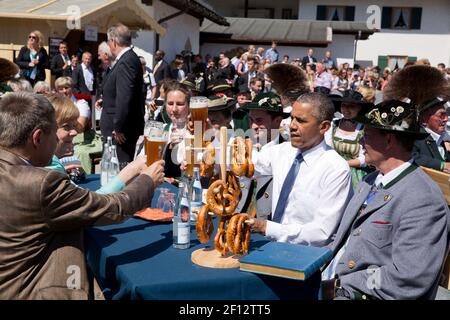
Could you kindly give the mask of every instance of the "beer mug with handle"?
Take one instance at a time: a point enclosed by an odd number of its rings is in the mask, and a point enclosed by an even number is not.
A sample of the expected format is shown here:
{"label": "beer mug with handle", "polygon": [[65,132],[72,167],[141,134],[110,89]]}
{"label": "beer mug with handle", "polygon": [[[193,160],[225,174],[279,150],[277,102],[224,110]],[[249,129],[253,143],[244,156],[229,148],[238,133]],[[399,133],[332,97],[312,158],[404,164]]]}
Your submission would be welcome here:
{"label": "beer mug with handle", "polygon": [[145,141],[145,152],[147,159],[147,166],[149,166],[153,163],[161,159],[162,159],[165,147],[168,142],[168,132],[164,130],[165,125],[163,122],[153,121],[147,121],[144,129]]}

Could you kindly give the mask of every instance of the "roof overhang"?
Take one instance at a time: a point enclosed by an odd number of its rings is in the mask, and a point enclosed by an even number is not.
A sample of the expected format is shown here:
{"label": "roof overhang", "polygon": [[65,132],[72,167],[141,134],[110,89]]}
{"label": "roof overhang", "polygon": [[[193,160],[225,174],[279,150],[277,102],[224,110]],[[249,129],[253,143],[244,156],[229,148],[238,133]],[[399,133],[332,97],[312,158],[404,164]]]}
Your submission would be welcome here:
{"label": "roof overhang", "polygon": [[108,27],[117,22],[121,22],[133,30],[152,30],[163,36],[166,32],[164,28],[160,25],[149,15],[140,8],[134,0],[95,0],[87,1],[85,0],[76,2],[68,0],[34,1],[28,1],[29,5],[27,7],[27,1],[21,1],[17,6],[13,5],[18,1],[10,0],[0,1],[0,18],[7,18],[37,20],[44,20],[53,23],[66,24],[75,18],[79,20],[80,24],[74,23],[71,25],[71,29],[83,29],[83,26],[90,25],[97,26],[100,32],[106,32]]}
{"label": "roof overhang", "polygon": [[350,34],[362,40],[366,39],[376,31],[368,29],[365,23],[353,22],[319,21],[295,20],[272,19],[242,18],[226,17],[230,23],[230,27],[220,26],[205,20],[200,29],[200,37],[202,43],[208,42],[213,43],[242,43],[267,44],[275,40],[279,45],[296,46],[301,45],[326,46],[331,43],[333,34]]}
{"label": "roof overhang", "polygon": [[200,0],[161,0],[162,2],[167,4],[190,15],[202,20],[205,18],[216,24],[223,26],[228,26],[230,25],[225,17],[222,16],[215,12],[213,8],[204,1]]}

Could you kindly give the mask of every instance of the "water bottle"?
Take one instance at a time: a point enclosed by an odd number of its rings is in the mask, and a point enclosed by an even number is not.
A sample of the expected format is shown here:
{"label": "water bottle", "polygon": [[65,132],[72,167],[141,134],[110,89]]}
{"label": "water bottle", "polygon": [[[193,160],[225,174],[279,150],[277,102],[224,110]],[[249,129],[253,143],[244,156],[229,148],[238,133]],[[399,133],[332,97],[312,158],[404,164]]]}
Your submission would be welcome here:
{"label": "water bottle", "polygon": [[109,151],[110,152],[112,151],[111,148],[113,144],[112,143],[112,138],[113,137],[109,136],[107,138],[107,143]]}
{"label": "water bottle", "polygon": [[108,173],[108,181],[111,181],[114,177],[118,175],[120,171],[119,159],[118,159],[116,147],[117,146],[113,145],[111,147],[111,158]]}
{"label": "water bottle", "polygon": [[186,182],[183,181],[179,183],[179,189],[176,206],[175,207],[173,222],[173,247],[179,249],[186,249],[190,247],[190,209],[189,188]]}
{"label": "water bottle", "polygon": [[108,175],[111,157],[111,153],[110,151],[107,143],[105,143],[102,157],[101,162],[101,186],[105,186],[108,182]]}
{"label": "water bottle", "polygon": [[200,210],[203,205],[202,196],[203,192],[200,180],[199,168],[194,166],[193,173],[192,195],[191,206],[191,215],[190,219],[191,223],[195,224],[197,220],[198,214]]}

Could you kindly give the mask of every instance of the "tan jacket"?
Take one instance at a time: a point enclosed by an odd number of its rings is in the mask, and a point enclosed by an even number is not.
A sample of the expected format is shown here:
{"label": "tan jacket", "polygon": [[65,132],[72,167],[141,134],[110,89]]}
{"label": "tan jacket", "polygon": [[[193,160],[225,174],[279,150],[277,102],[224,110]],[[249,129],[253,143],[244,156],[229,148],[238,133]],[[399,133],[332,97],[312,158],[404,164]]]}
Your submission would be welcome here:
{"label": "tan jacket", "polygon": [[0,148],[0,299],[87,299],[92,297],[91,286],[87,271],[84,254],[83,231],[84,227],[96,224],[108,224],[121,222],[137,211],[143,209],[150,203],[154,188],[153,180],[148,175],[141,175],[121,192],[107,195],[102,195],[76,187],[69,181],[68,176],[55,171],[26,165],[19,157]]}

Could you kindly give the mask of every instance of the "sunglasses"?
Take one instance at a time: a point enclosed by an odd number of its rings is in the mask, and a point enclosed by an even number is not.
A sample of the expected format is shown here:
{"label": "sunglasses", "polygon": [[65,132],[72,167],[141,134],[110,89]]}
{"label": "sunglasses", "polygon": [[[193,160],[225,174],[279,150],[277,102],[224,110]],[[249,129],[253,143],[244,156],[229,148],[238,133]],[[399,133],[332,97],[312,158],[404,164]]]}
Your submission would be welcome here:
{"label": "sunglasses", "polygon": [[27,38],[31,39],[35,39],[38,37],[34,36],[31,36],[31,35]]}

